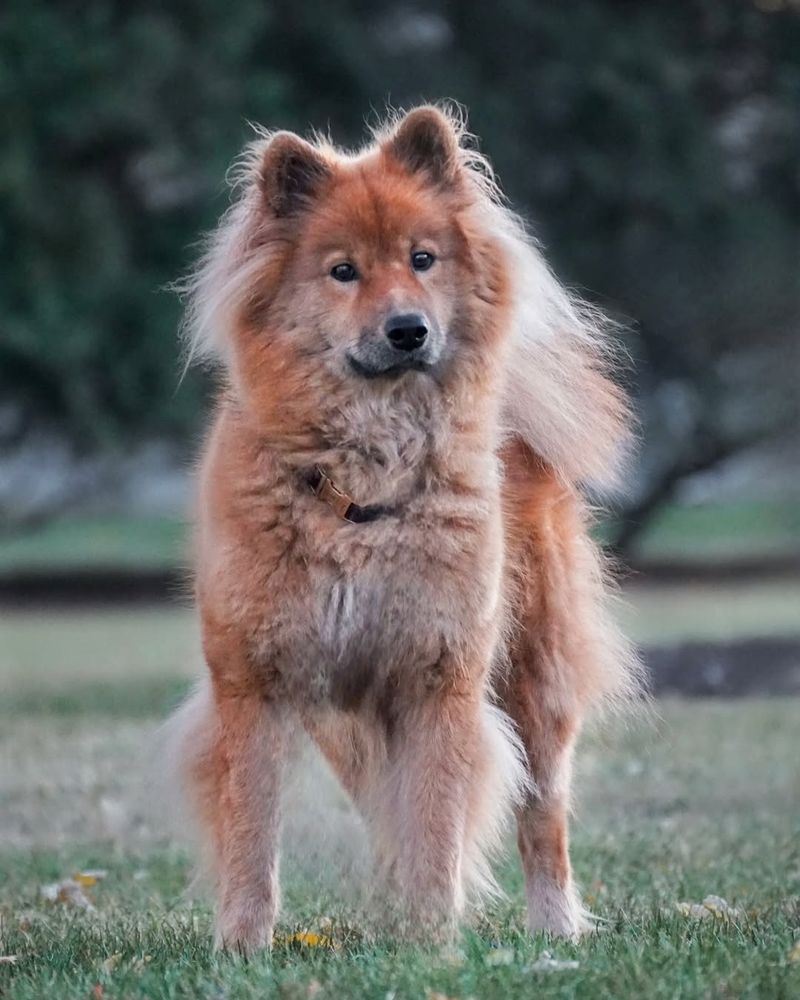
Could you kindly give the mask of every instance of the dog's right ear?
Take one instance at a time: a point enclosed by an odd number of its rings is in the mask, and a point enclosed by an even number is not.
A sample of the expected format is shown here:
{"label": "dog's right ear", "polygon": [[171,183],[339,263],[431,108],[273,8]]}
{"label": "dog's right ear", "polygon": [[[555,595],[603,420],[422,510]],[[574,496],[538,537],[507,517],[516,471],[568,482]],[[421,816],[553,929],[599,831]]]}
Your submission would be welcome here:
{"label": "dog's right ear", "polygon": [[277,217],[288,216],[310,204],[331,175],[331,168],[316,148],[293,133],[282,130],[274,135],[264,150],[259,172],[259,183],[265,202]]}

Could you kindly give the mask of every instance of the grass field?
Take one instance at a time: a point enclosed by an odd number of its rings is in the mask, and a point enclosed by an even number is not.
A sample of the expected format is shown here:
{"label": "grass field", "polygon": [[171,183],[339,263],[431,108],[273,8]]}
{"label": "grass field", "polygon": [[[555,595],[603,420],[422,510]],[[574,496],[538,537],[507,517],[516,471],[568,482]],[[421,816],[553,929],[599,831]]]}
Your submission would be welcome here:
{"label": "grass field", "polygon": [[[190,617],[184,612],[152,612],[61,618],[28,614],[4,615],[0,634],[0,957],[0,994],[5,998],[131,998],[377,998],[652,997],[792,997],[800,995],[800,770],[796,745],[800,703],[793,701],[663,703],[654,722],[594,735],[581,750],[574,840],[574,863],[587,903],[602,920],[602,932],[576,944],[529,938],[524,931],[521,878],[511,844],[498,869],[508,896],[480,917],[472,916],[453,948],[408,946],[375,932],[365,902],[369,871],[366,847],[358,822],[320,766],[302,768],[290,786],[284,871],[284,907],[273,954],[246,963],[210,952],[210,910],[204,896],[188,897],[191,869],[187,848],[170,834],[165,799],[154,791],[160,763],[153,732],[199,665]],[[98,867],[107,874],[84,890],[93,910],[43,898],[41,887]],[[734,909],[727,918],[687,916],[677,904],[698,903],[709,894],[723,896]],[[663,615],[644,609],[648,627],[663,627]]]}
{"label": "grass field", "polygon": [[187,553],[187,525],[180,520],[163,517],[110,516],[68,516],[50,521],[41,526],[0,538],[0,574],[21,570],[51,571],[63,569],[92,568],[159,569],[185,565]]}

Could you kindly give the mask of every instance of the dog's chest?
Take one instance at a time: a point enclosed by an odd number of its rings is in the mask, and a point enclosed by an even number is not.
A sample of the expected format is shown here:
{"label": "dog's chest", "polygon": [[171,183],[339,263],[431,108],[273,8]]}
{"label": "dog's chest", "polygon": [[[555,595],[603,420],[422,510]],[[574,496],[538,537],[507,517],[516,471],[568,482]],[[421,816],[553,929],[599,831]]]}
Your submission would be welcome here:
{"label": "dog's chest", "polygon": [[456,614],[442,600],[401,572],[387,573],[367,564],[362,570],[345,575],[320,570],[314,579],[309,577],[307,592],[295,596],[293,623],[282,638],[279,670],[285,683],[306,700],[331,702],[345,708],[354,707],[371,688],[391,675],[410,678],[438,660],[445,637],[451,638]]}
{"label": "dog's chest", "polygon": [[448,537],[416,537],[412,540],[394,537],[394,545],[364,546],[354,559],[313,559],[293,589],[283,594],[280,622],[272,622],[268,631],[268,647],[262,651],[275,667],[284,686],[302,701],[330,702],[344,708],[355,707],[372,691],[378,696],[386,684],[425,682],[428,674],[438,669],[446,652],[469,648],[477,631],[491,629],[498,603],[499,573],[493,548],[485,539],[472,539],[469,545]]}

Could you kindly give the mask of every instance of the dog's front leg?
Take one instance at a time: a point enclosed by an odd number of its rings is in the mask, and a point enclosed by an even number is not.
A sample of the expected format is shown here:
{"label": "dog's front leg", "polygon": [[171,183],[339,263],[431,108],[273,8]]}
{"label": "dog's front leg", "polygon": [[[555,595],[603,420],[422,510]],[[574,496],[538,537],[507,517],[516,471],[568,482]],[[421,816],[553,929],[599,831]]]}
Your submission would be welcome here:
{"label": "dog's front leg", "polygon": [[218,909],[216,927],[216,947],[246,953],[270,946],[279,899],[278,858],[280,784],[287,751],[288,721],[283,707],[265,699],[259,691],[227,690],[224,685],[216,685],[215,698],[219,719],[218,751],[224,766],[219,808]]}
{"label": "dog's front leg", "polygon": [[449,934],[463,905],[463,878],[464,846],[470,783],[474,769],[474,752],[480,736],[479,698],[474,694],[443,690],[429,695],[404,713],[390,747],[389,777],[382,791],[381,815],[382,852],[389,861],[390,878],[399,896],[409,930]]}

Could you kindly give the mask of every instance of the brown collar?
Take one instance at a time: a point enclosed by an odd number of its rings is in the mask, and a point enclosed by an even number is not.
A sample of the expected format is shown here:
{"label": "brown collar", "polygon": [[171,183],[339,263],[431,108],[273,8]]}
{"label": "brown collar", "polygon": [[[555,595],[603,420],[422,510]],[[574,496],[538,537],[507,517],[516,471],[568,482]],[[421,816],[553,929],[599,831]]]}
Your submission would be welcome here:
{"label": "brown collar", "polygon": [[316,497],[330,506],[335,513],[341,518],[352,523],[362,523],[374,521],[382,516],[393,513],[393,509],[382,505],[374,505],[362,506],[354,502],[352,498],[335,484],[318,465],[304,476],[306,482]]}

